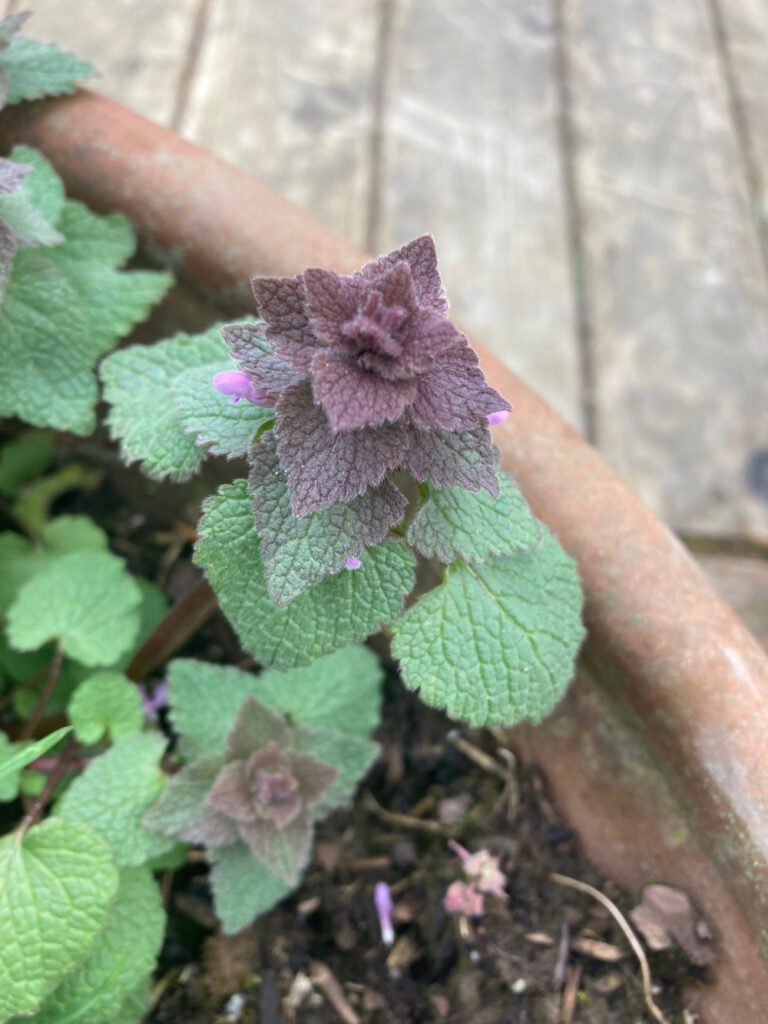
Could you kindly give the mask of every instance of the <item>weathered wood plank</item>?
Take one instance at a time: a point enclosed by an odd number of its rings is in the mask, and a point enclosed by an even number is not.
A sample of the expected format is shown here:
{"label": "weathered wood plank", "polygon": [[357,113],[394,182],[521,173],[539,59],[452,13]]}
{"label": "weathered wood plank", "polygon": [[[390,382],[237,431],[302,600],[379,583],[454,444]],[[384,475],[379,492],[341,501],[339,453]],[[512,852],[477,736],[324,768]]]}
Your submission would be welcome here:
{"label": "weathered wood plank", "polygon": [[757,211],[762,220],[763,229],[768,232],[768,4],[763,0],[709,0],[714,3],[724,30],[726,54],[737,92],[737,100],[744,114],[750,158],[758,186]]}
{"label": "weathered wood plank", "polygon": [[91,88],[121,102],[161,124],[169,124],[173,113],[178,83],[189,45],[197,0],[112,0],[106,5],[103,0],[77,0],[76,4],[56,0],[37,0],[28,6],[35,11],[23,31],[31,37],[54,43],[93,63],[102,75],[88,83]]}
{"label": "weathered wood plank", "polygon": [[183,134],[264,179],[290,199],[314,213],[340,233],[358,243],[364,242],[368,190],[374,56],[378,19],[377,0],[341,0],[329,5],[297,0],[212,0],[198,71],[191,90],[189,105],[181,125]]}
{"label": "weathered wood plank", "polygon": [[577,141],[576,155],[597,384],[598,444],[658,513],[675,526],[695,531],[768,533],[768,505],[747,487],[747,464],[756,451],[768,447],[765,382],[768,378],[768,293],[724,81],[706,5],[698,0],[656,4],[625,0],[568,0],[566,18]]}
{"label": "weathered wood plank", "polygon": [[582,423],[571,275],[568,262],[561,166],[557,131],[558,101],[554,70],[555,43],[550,5],[542,0],[520,0],[512,5],[504,0],[397,1],[393,18],[384,126],[382,187],[377,248],[382,251],[427,230],[435,234],[444,279],[454,315],[577,425]]}

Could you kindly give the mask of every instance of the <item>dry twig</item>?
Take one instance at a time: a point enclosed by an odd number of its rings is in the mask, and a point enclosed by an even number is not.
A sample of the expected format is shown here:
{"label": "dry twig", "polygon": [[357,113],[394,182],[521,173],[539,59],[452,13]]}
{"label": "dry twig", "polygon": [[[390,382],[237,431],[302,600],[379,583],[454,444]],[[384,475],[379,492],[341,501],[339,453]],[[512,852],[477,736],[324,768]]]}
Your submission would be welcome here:
{"label": "dry twig", "polygon": [[360,1018],[348,1001],[340,984],[327,965],[319,961],[311,960],[308,967],[308,976],[313,985],[320,991],[342,1020],[347,1024],[360,1024]]}
{"label": "dry twig", "polygon": [[592,886],[579,880],[552,872],[549,877],[558,884],[586,893],[595,899],[609,911],[625,935],[640,964],[643,991],[647,1008],[656,1021],[660,1024],[670,1024],[653,999],[651,975],[646,955],[625,917],[614,903],[601,892]]}

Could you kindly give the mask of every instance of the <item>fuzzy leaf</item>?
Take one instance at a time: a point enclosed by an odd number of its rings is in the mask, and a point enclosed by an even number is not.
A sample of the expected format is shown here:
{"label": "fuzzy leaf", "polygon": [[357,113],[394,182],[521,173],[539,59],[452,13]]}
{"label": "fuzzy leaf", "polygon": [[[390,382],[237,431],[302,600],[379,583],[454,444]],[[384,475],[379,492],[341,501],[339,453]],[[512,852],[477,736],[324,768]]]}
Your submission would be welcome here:
{"label": "fuzzy leaf", "polygon": [[51,818],[29,830],[23,838],[14,832],[0,840],[0,947],[3,953],[0,963],[0,1022],[14,1015],[29,1015],[35,1012],[44,998],[66,975],[84,961],[108,919],[110,903],[118,885],[118,874],[114,866],[109,846],[85,825]]}
{"label": "fuzzy leaf", "polygon": [[65,192],[63,184],[50,161],[36,149],[23,145],[15,145],[9,159],[17,164],[31,166],[33,170],[24,180],[24,187],[31,196],[34,206],[51,225],[57,226],[65,203]]}
{"label": "fuzzy leaf", "polygon": [[359,784],[377,758],[380,751],[379,745],[371,740],[338,732],[331,729],[313,729],[302,727],[295,732],[296,749],[334,767],[338,773],[336,779],[311,809],[314,820],[320,820],[335,808],[350,804]]}
{"label": "fuzzy leaf", "polygon": [[414,518],[407,535],[408,542],[424,557],[438,557],[443,563],[450,563],[459,558],[472,562],[483,561],[490,557],[509,554],[521,549],[529,548],[538,543],[541,537],[541,525],[531,513],[522,495],[512,480],[504,474],[499,474],[499,496],[496,500],[484,490],[472,492],[461,487],[454,489],[430,489],[430,496]]}
{"label": "fuzzy leaf", "polygon": [[436,487],[454,488],[461,485],[471,491],[485,489],[495,498],[498,494],[498,479],[496,473],[497,453],[486,425],[470,431],[450,432],[413,430],[412,441],[405,453],[405,464],[419,482],[430,478]]}
{"label": "fuzzy leaf", "polygon": [[142,319],[171,283],[170,275],[147,271],[122,272],[116,269],[134,249],[134,235],[126,219],[118,214],[98,218],[77,202],[65,201],[57,226],[67,238],[64,243],[46,251],[21,250],[17,255],[3,302],[3,317],[0,323],[0,347],[4,355],[4,378],[0,393],[0,415],[17,415],[36,425],[47,425],[81,434],[92,432],[97,389],[92,369],[97,359],[137,322]]}
{"label": "fuzzy leaf", "polygon": [[153,979],[152,974],[148,974],[128,995],[119,1009],[107,1024],[142,1024],[147,1014],[153,985]]}
{"label": "fuzzy leaf", "polygon": [[344,569],[347,558],[359,556],[364,546],[374,545],[386,536],[390,527],[402,518],[406,504],[405,496],[388,479],[346,504],[339,503],[297,519],[293,514],[287,480],[280,466],[274,432],[270,432],[261,437],[252,452],[249,486],[253,499],[253,509],[269,594],[276,603],[282,605],[290,602],[309,586]]}
{"label": "fuzzy leaf", "polygon": [[164,788],[165,780],[158,763],[167,743],[161,734],[139,733],[124,738],[91,762],[83,773],[72,782],[57,806],[56,814],[69,821],[78,821],[89,825],[113,847],[117,867],[137,866],[171,848],[172,842],[139,824],[143,815]]}
{"label": "fuzzy leaf", "polygon": [[55,246],[64,242],[64,237],[43,215],[35,206],[31,197],[27,190],[23,188],[14,192],[0,195],[0,219],[11,231],[17,244],[23,246]]}
{"label": "fuzzy leaf", "polygon": [[45,472],[52,460],[54,452],[51,434],[44,431],[27,431],[5,444],[0,451],[0,494],[6,497],[12,497],[21,486]]}
{"label": "fuzzy leaf", "polygon": [[146,827],[165,836],[213,846],[224,846],[238,841],[238,835],[233,824],[220,813],[206,804],[205,799],[212,787],[223,762],[223,750],[219,756],[199,758],[172,776],[158,799],[144,814],[142,821]]}
{"label": "fuzzy leaf", "polygon": [[181,736],[181,749],[188,760],[222,753],[238,713],[247,697],[251,695],[265,705],[287,716],[290,722],[362,737],[369,735],[379,722],[379,690],[382,674],[378,658],[365,647],[356,646],[343,649],[316,660],[310,665],[283,672],[271,669],[257,676],[232,667],[215,665],[191,659],[178,659],[171,662],[168,674],[170,689],[171,719],[175,729]]}
{"label": "fuzzy leaf", "polygon": [[35,1018],[35,1024],[59,1024],[67,1017],[81,1024],[111,1024],[126,999],[148,973],[153,971],[165,929],[165,915],[158,888],[149,870],[143,866],[121,870],[117,891],[106,927],[98,937],[89,956],[46,1000]]}
{"label": "fuzzy leaf", "polygon": [[153,479],[169,478],[178,482],[192,477],[206,457],[206,451],[198,446],[194,436],[185,432],[184,421],[174,399],[174,382],[184,371],[226,359],[226,347],[220,336],[219,327],[215,326],[204,333],[192,336],[182,333],[151,346],[136,345],[114,353],[102,362],[100,372],[104,388],[104,397],[111,407],[107,419],[112,437],[120,440],[121,454],[127,462],[141,461],[142,471]]}
{"label": "fuzzy leaf", "polygon": [[258,916],[270,909],[294,888],[279,878],[253,857],[249,849],[242,842],[232,846],[209,851],[212,863],[211,882],[215,908],[225,934],[234,934],[242,930]]}
{"label": "fuzzy leaf", "polygon": [[22,586],[8,613],[7,635],[11,645],[22,651],[33,650],[50,640],[57,639],[66,654],[89,666],[110,665],[129,647],[136,635],[139,623],[138,608],[141,601],[140,591],[125,569],[121,559],[105,552],[76,551],[53,559]]}
{"label": "fuzzy leaf", "polygon": [[243,400],[233,405],[228,397],[213,387],[212,378],[216,373],[233,369],[232,360],[220,360],[195,366],[180,373],[172,382],[172,389],[182,428],[187,434],[192,436],[197,446],[206,446],[211,454],[225,456],[229,458],[244,456],[248,451],[259,428],[274,417],[274,411]]}
{"label": "fuzzy leaf", "polygon": [[396,617],[414,581],[414,557],[403,544],[386,541],[362,553],[362,567],[328,578],[303,592],[287,607],[276,607],[268,594],[245,480],[224,487],[204,504],[194,561],[203,567],[223,610],[239,634],[242,645],[263,664],[283,669],[305,664],[322,655],[362,639]]}
{"label": "fuzzy leaf", "polygon": [[51,95],[58,95],[74,92],[77,82],[98,74],[92,64],[81,60],[54,45],[15,35],[0,55],[0,68],[5,70],[9,78],[8,104],[14,104],[24,100],[31,100]]}
{"label": "fuzzy leaf", "polygon": [[113,741],[141,730],[143,723],[143,714],[140,694],[136,686],[122,674],[114,671],[100,671],[88,677],[77,687],[69,704],[68,713],[78,740],[88,745],[97,743],[107,731]]}
{"label": "fuzzy leaf", "polygon": [[573,674],[576,655],[584,634],[580,619],[581,593],[575,565],[542,526],[543,539],[539,547],[475,565],[459,562],[447,569],[444,583],[425,595],[395,623],[392,653],[400,661],[405,685],[418,690],[424,702],[445,710],[450,716],[476,725],[513,724],[523,719],[539,720],[558,702]]}

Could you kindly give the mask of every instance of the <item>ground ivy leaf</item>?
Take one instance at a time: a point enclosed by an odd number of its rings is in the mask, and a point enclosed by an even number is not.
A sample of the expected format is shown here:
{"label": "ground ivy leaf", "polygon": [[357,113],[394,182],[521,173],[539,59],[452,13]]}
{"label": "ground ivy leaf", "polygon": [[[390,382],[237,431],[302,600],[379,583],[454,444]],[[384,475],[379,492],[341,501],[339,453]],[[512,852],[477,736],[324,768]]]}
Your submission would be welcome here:
{"label": "ground ivy leaf", "polygon": [[177,481],[189,479],[197,470],[206,456],[206,451],[198,446],[194,436],[185,432],[185,425],[173,394],[174,381],[186,370],[226,359],[226,346],[220,335],[219,327],[215,326],[199,336],[180,334],[151,346],[136,345],[116,352],[102,362],[100,371],[106,400],[111,406],[107,419],[112,438],[119,439],[123,458],[129,462],[140,461],[143,472],[154,479],[170,478]]}
{"label": "ground ivy leaf", "polygon": [[58,95],[74,92],[77,82],[94,76],[98,73],[90,63],[80,60],[70,53],[50,44],[41,42],[21,36],[14,36],[5,50],[0,53],[0,67],[6,71],[9,79],[9,87],[6,104],[14,104],[24,100],[31,100],[50,95]]}
{"label": "ground ivy leaf", "polygon": [[274,433],[270,431],[259,439],[252,452],[249,486],[253,499],[253,513],[260,540],[260,547],[269,593],[275,603],[282,605],[290,602],[309,586],[346,568],[346,558],[359,556],[364,546],[376,544],[388,534],[390,528],[402,518],[406,504],[405,496],[388,480],[346,503],[339,503],[296,519],[293,513],[287,479],[280,465]]}
{"label": "ground ivy leaf", "polygon": [[51,225],[57,226],[62,212],[65,200],[65,192],[63,184],[50,161],[36,149],[23,145],[15,145],[9,157],[14,163],[32,166],[33,170],[24,180],[24,187],[30,194],[34,205]]}
{"label": "ground ivy leaf", "polygon": [[153,971],[165,929],[165,913],[157,886],[150,871],[144,867],[122,869],[106,927],[98,937],[88,957],[73,973],[69,974],[46,1000],[35,1018],[35,1024],[55,1024],[69,1016],[80,1024],[111,1024],[126,999],[148,973]]}
{"label": "ground ivy leaf", "polygon": [[66,820],[84,822],[111,844],[118,867],[136,866],[169,850],[174,842],[142,826],[141,817],[158,797],[166,782],[158,764],[166,745],[164,736],[154,733],[139,733],[121,739],[110,749],[93,760],[82,774],[73,781],[57,806],[56,813]]}
{"label": "ground ivy leaf", "polygon": [[69,703],[68,714],[78,740],[87,745],[96,744],[107,731],[113,741],[141,730],[143,723],[143,713],[140,694],[136,686],[121,673],[112,671],[101,671],[91,675],[78,685]]}
{"label": "ground ivy leaf", "polygon": [[460,558],[473,562],[483,561],[494,556],[504,555],[536,545],[541,537],[541,525],[530,511],[525,500],[514,482],[505,474],[499,473],[499,496],[496,500],[485,490],[473,492],[461,487],[446,489],[430,488],[429,498],[419,510],[409,528],[407,536],[408,541],[424,557],[436,557],[446,564]]}
{"label": "ground ivy leaf", "polygon": [[85,960],[108,919],[110,903],[119,882],[109,846],[84,824],[50,818],[30,829],[22,838],[17,831],[0,840],[0,947],[3,953],[0,963],[0,1022],[14,1015],[29,1015],[35,1012],[44,998],[67,974]]}
{"label": "ground ivy leaf", "polygon": [[212,862],[211,881],[215,909],[225,934],[234,934],[242,930],[258,916],[266,912],[295,888],[273,874],[259,861],[255,859],[248,848],[242,842],[231,846],[208,851]]}
{"label": "ground ivy leaf", "polygon": [[183,430],[193,436],[196,446],[206,446],[211,454],[232,458],[244,456],[249,450],[260,427],[274,417],[274,410],[256,405],[244,400],[232,403],[229,396],[223,394],[211,385],[213,376],[220,372],[236,369],[236,364],[230,359],[220,359],[216,361],[193,367],[182,372],[173,381],[172,388]]}
{"label": "ground ivy leaf", "polygon": [[375,742],[361,737],[343,734],[331,729],[316,729],[301,727],[295,733],[296,749],[330,765],[338,771],[337,778],[312,809],[313,817],[319,820],[338,807],[347,805],[351,802],[358,785],[378,756],[381,747]]}
{"label": "ground ivy leaf", "polygon": [[293,725],[303,725],[366,738],[379,723],[381,670],[379,659],[366,647],[352,646],[314,660],[312,664],[283,672],[271,669],[256,675],[227,666],[221,666],[190,659],[177,659],[171,662],[168,670],[170,714],[175,730],[182,736],[181,749],[188,761],[207,755],[216,756],[225,749],[227,737],[246,698],[252,696],[269,708],[281,712]]}
{"label": "ground ivy leaf", "polygon": [[242,480],[223,487],[205,503],[199,526],[200,539],[195,550],[195,562],[203,567],[222,608],[239,635],[242,645],[262,664],[284,669],[306,664],[324,654],[365,638],[398,615],[405,596],[413,586],[415,559],[402,543],[385,541],[362,552],[361,569],[345,571],[303,591],[288,607],[277,607],[268,594],[246,481]]}
{"label": "ground ivy leaf", "polygon": [[7,637],[12,646],[22,651],[31,651],[50,640],[58,640],[64,653],[88,666],[111,665],[135,640],[139,623],[138,609],[142,594],[125,569],[122,560],[106,552],[78,551],[54,558],[23,585],[8,612]]}
{"label": "ground ivy leaf", "polygon": [[116,1014],[110,1020],[107,1024],[142,1024],[148,1011],[153,981],[152,975],[148,974],[132,991],[126,998]]}
{"label": "ground ivy leaf", "polygon": [[575,565],[542,526],[542,542],[538,547],[476,565],[459,562],[447,569],[445,581],[414,604],[393,627],[392,653],[400,661],[404,682],[408,687],[419,690],[423,701],[473,725],[512,724],[523,719],[538,720],[555,706],[573,675],[575,658],[584,634],[580,619],[581,593]]}

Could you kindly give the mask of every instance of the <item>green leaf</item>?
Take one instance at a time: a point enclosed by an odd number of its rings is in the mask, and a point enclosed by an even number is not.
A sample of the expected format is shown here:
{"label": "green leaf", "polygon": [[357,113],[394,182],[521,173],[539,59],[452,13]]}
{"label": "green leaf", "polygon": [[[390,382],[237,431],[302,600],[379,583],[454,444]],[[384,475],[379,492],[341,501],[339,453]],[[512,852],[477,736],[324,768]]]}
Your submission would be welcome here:
{"label": "green leaf", "polygon": [[362,552],[360,569],[343,572],[307,589],[286,607],[277,607],[269,597],[245,480],[221,487],[217,495],[205,501],[199,527],[200,538],[195,551],[195,562],[202,566],[219,600],[220,606],[238,633],[243,646],[262,664],[282,669],[296,667],[370,635],[399,614],[404,598],[413,585],[415,558],[402,543],[386,541]]}
{"label": "green leaf", "polygon": [[206,446],[211,454],[225,456],[229,458],[244,456],[248,451],[259,428],[274,417],[274,410],[258,406],[244,400],[232,405],[229,397],[216,390],[212,384],[212,377],[219,372],[236,369],[236,364],[230,359],[220,358],[216,361],[192,367],[181,372],[172,382],[172,389],[182,429],[188,435],[192,435],[197,446]]}
{"label": "green leaf", "polygon": [[313,729],[302,727],[295,732],[296,749],[312,756],[336,769],[339,775],[313,808],[313,817],[319,820],[336,808],[350,803],[361,780],[367,773],[379,754],[380,748],[376,742],[355,736],[340,733],[331,729]]}
{"label": "green leaf", "polygon": [[518,488],[506,474],[499,473],[499,496],[496,500],[485,490],[471,492],[462,487],[451,490],[430,488],[430,496],[415,517],[407,533],[408,542],[424,557],[436,557],[445,563],[451,563],[459,557],[471,562],[479,562],[495,556],[506,555],[538,544],[541,538],[541,524],[532,514]]}
{"label": "green leaf", "polygon": [[26,431],[5,444],[0,451],[0,494],[11,498],[22,485],[44,473],[53,459],[54,451],[52,436],[48,431]]}
{"label": "green leaf", "polygon": [[86,825],[50,818],[21,836],[14,832],[0,840],[0,947],[3,952],[0,962],[0,1021],[6,1021],[11,1015],[32,1015],[52,989],[87,957],[97,937],[108,921],[110,904],[119,882],[109,846]]}
{"label": "green leaf", "polygon": [[276,440],[272,431],[263,436],[251,453],[249,489],[254,499],[252,509],[260,540],[260,549],[269,593],[275,604],[288,604],[310,585],[318,583],[327,576],[346,570],[346,559],[351,556],[358,557],[364,546],[375,544],[387,536],[391,527],[402,518],[406,505],[405,496],[388,479],[347,503],[337,502],[328,508],[297,518],[293,512],[287,479],[278,459]]}
{"label": "green leaf", "polygon": [[77,687],[69,704],[68,713],[78,739],[85,744],[96,744],[107,731],[112,741],[140,731],[143,724],[143,714],[140,694],[136,686],[122,674],[114,671],[100,671],[88,677]]}
{"label": "green leaf", "polygon": [[55,652],[55,645],[51,644],[47,645],[35,652],[17,652],[10,647],[4,634],[0,633],[0,668],[14,683],[27,682],[37,675],[44,681],[47,676],[47,671]]}
{"label": "green leaf", "polygon": [[[137,985],[124,1001],[118,1012],[105,1024],[142,1024],[148,1011],[152,987],[152,978],[150,974]],[[60,1022],[60,1024],[66,1024],[66,1022]]]}
{"label": "green leaf", "polygon": [[21,586],[29,580],[41,569],[48,567],[57,555],[83,550],[107,550],[107,537],[100,528],[85,516],[62,516],[54,520],[43,528],[38,546],[17,533],[8,531],[0,534],[0,616],[4,613],[15,599]]}
{"label": "green leaf", "polygon": [[17,794],[19,782],[19,774],[24,767],[43,755],[52,748],[72,730],[67,726],[58,729],[36,742],[32,743],[10,743],[4,733],[0,732],[0,802],[13,800]]}
{"label": "green leaf", "polygon": [[211,810],[205,803],[205,797],[212,787],[223,762],[223,748],[217,756],[199,758],[171,776],[158,799],[145,813],[142,820],[146,827],[164,836],[175,838],[189,838],[188,829],[193,828],[197,838],[201,824],[210,818]]}
{"label": "green leaf", "polygon": [[5,356],[3,385],[0,389],[0,415],[18,415],[30,422],[84,434],[92,432],[97,389],[92,369],[96,360],[149,311],[171,283],[171,275],[149,271],[122,272],[117,269],[133,251],[134,235],[126,219],[117,213],[100,218],[75,201],[66,200],[58,224],[67,241],[46,252],[23,250],[17,254],[3,303],[0,324],[0,346]]}
{"label": "green leaf", "polygon": [[23,187],[17,191],[0,195],[0,220],[10,228],[18,246],[55,246],[64,242],[64,237],[44,216],[35,206],[28,191]]}
{"label": "green leaf", "polygon": [[378,658],[365,647],[355,646],[343,649],[314,661],[311,665],[286,671],[268,670],[257,676],[234,668],[210,664],[191,659],[176,659],[170,663],[168,674],[170,691],[171,719],[175,729],[181,736],[181,748],[188,761],[206,755],[217,755],[224,751],[227,737],[246,698],[251,695],[266,706],[283,714],[295,725],[304,725],[366,738],[379,723],[379,690],[382,674]]}
{"label": "green leaf", "polygon": [[157,885],[147,867],[138,867],[121,870],[118,887],[107,924],[84,963],[66,977],[58,988],[48,997],[35,1018],[35,1024],[62,1024],[66,1021],[76,1021],[80,1024],[111,1024],[124,1002],[148,973],[152,971],[162,942],[165,925],[165,915]]}
{"label": "green leaf", "polygon": [[203,333],[195,336],[180,334],[151,346],[133,346],[115,353],[103,361],[100,371],[106,400],[111,406],[107,419],[112,438],[120,440],[121,455],[128,462],[141,461],[141,470],[153,479],[169,478],[176,481],[188,480],[197,470],[207,455],[196,443],[195,437],[185,432],[184,422],[175,402],[173,387],[177,377],[186,370],[220,360],[226,355],[226,346],[220,335],[218,325]]}
{"label": "green leaf", "polygon": [[24,187],[30,194],[35,207],[51,225],[57,226],[64,206],[65,198],[64,186],[50,161],[40,151],[24,145],[15,145],[9,157],[14,163],[32,166],[33,170],[24,180]]}
{"label": "green leaf", "polygon": [[22,586],[8,613],[7,635],[11,645],[22,651],[32,650],[53,639],[58,640],[64,653],[88,666],[110,665],[130,646],[136,635],[139,622],[138,609],[141,599],[140,591],[125,569],[121,559],[105,552],[77,551],[53,559]]}
{"label": "green leaf", "polygon": [[244,844],[239,843],[232,846],[208,851],[212,862],[211,881],[215,909],[225,934],[235,934],[247,926],[258,916],[266,912],[287,895],[293,888],[271,872],[260,862],[256,860]]}
{"label": "green leaf", "polygon": [[31,534],[36,535],[42,530],[49,518],[51,505],[61,495],[75,489],[79,489],[87,491],[95,489],[99,481],[99,473],[92,468],[79,463],[71,462],[54,473],[40,478],[30,483],[22,492],[12,506],[15,517]]}
{"label": "green leaf", "polygon": [[0,68],[4,68],[9,77],[9,92],[6,102],[11,105],[24,100],[31,100],[51,95],[59,95],[73,92],[78,81],[92,77],[98,73],[92,65],[51,44],[41,42],[21,36],[14,36],[6,49],[0,53]]}
{"label": "green leaf", "polygon": [[542,526],[543,542],[535,548],[473,566],[460,562],[447,569],[445,581],[409,608],[393,628],[392,654],[400,661],[404,684],[418,690],[423,700],[434,707],[444,708],[451,717],[477,725],[512,724],[524,719],[538,720],[558,702],[573,674],[576,655],[584,634],[580,619],[581,591],[575,565]]}
{"label": "green leaf", "polygon": [[141,817],[157,798],[166,783],[158,762],[164,752],[166,741],[160,734],[138,733],[119,740],[114,746],[91,762],[83,773],[72,782],[56,808],[56,813],[66,820],[84,822],[113,846],[115,861],[118,867],[137,866],[169,850],[174,843],[141,825]]}

